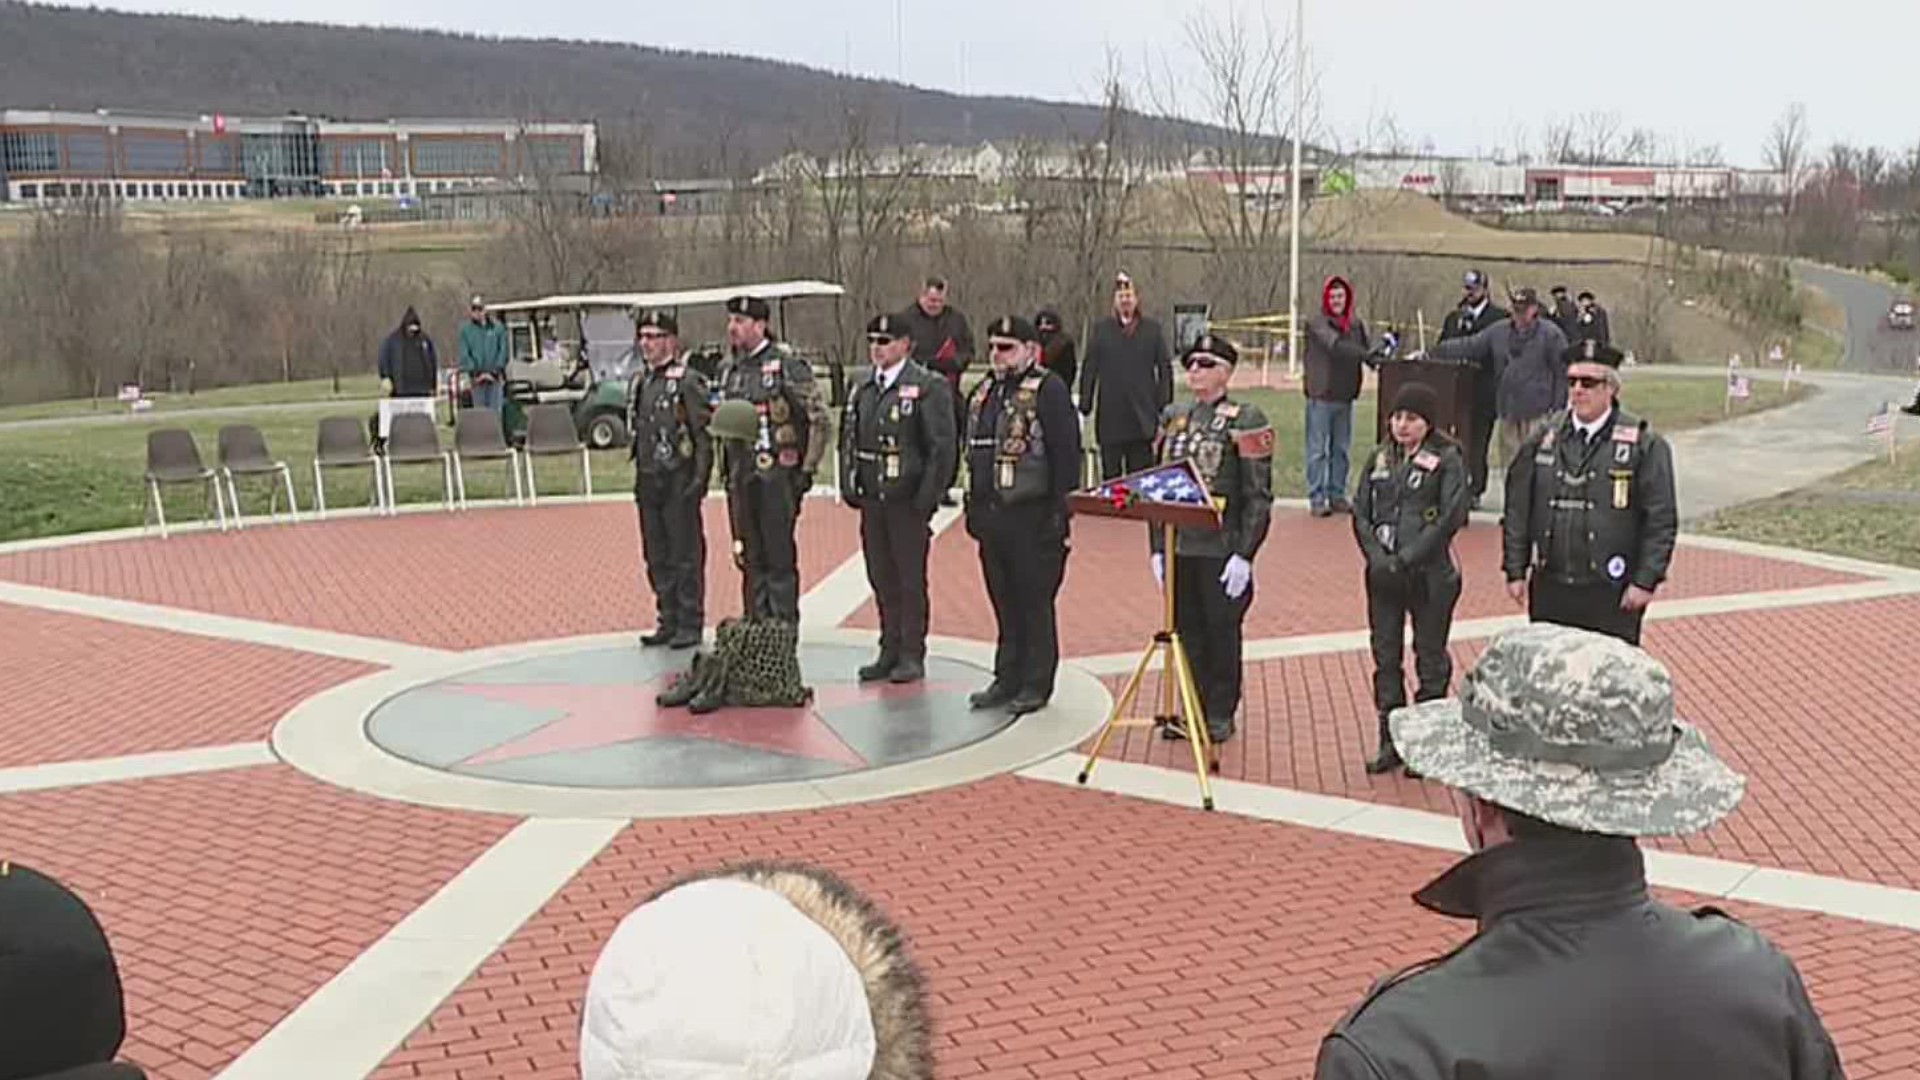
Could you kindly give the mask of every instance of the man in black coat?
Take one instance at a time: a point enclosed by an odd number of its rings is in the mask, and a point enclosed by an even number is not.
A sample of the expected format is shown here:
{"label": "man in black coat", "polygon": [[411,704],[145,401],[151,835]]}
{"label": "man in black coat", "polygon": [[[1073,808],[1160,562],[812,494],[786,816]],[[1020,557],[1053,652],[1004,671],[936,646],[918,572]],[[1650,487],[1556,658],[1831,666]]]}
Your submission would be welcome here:
{"label": "man in black coat", "polygon": [[1618,407],[1620,353],[1589,341],[1567,366],[1569,406],[1521,444],[1508,471],[1503,521],[1505,578],[1514,603],[1526,603],[1533,621],[1557,622],[1609,634],[1638,645],[1643,616],[1670,567],[1679,525],[1670,445],[1643,420]]}
{"label": "man in black coat", "polygon": [[1607,311],[1598,304],[1594,293],[1584,290],[1577,296],[1577,307],[1572,320],[1573,324],[1566,336],[1576,346],[1586,340],[1592,340],[1603,346],[1611,346],[1610,322]]}
{"label": "man in black coat", "polygon": [[1074,337],[1065,330],[1061,315],[1053,308],[1039,310],[1035,318],[1035,326],[1040,338],[1041,352],[1039,364],[1056,375],[1071,389],[1075,387],[1078,368],[1078,348]]}
{"label": "man in black coat", "polygon": [[1153,446],[1160,415],[1172,399],[1172,353],[1160,323],[1140,313],[1138,292],[1131,277],[1122,272],[1115,279],[1113,315],[1093,324],[1080,372],[1079,408],[1082,415],[1095,415],[1095,438],[1099,448],[1104,480],[1150,467],[1153,463]]}
{"label": "man in black coat", "polygon": [[862,553],[881,622],[880,652],[876,660],[858,670],[859,681],[915,682],[924,678],[928,614],[927,566],[931,539],[930,520],[938,506],[946,478],[954,472],[956,434],[946,381],[908,358],[910,344],[903,319],[884,313],[867,323],[867,336],[872,375],[850,390],[841,434],[839,465],[841,497],[861,514]]}
{"label": "man in black coat", "polygon": [[[911,360],[947,380],[956,430],[964,427],[962,379],[975,357],[975,343],[968,320],[962,311],[948,303],[948,282],[938,275],[925,278],[921,294],[901,315],[912,342]],[[941,504],[954,505],[948,490],[955,477],[950,475],[942,479]]]}
{"label": "man in black coat", "polygon": [[1840,1060],[1793,963],[1757,932],[1714,907],[1685,911],[1650,896],[1639,837],[1698,833],[1729,813],[1743,796],[1745,781],[1715,757],[1697,730],[1675,718],[1671,675],[1648,654],[1617,640],[1574,628],[1536,624],[1501,634],[1463,679],[1459,696],[1394,712],[1391,737],[1410,769],[1456,790],[1470,855],[1415,894],[1415,902],[1436,913],[1477,922],[1475,937],[1445,955],[1385,978],[1325,1037],[1315,1073],[1317,1080],[1620,1080],[1699,1080],[1842,1080]]}
{"label": "man in black coat", "polygon": [[[1488,466],[1491,442],[1498,420],[1497,397],[1500,372],[1489,359],[1474,364],[1472,430],[1466,450],[1472,505],[1477,508],[1488,484]],[[1487,277],[1480,271],[1472,268],[1463,277],[1464,292],[1460,305],[1446,316],[1438,340],[1470,337],[1510,317],[1510,312],[1491,302]]]}

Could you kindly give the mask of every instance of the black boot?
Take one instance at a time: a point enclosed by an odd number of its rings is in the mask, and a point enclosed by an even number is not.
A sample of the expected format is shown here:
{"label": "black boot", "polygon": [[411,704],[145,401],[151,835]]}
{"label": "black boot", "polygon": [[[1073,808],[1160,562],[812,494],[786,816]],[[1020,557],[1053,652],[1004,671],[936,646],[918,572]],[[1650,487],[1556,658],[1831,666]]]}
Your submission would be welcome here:
{"label": "black boot", "polygon": [[1383,714],[1379,718],[1379,750],[1375,758],[1366,764],[1365,770],[1368,775],[1380,775],[1392,772],[1403,767],[1402,758],[1393,743],[1387,717]]}
{"label": "black boot", "polygon": [[1920,393],[1916,393],[1914,401],[1908,405],[1902,406],[1900,411],[1910,415],[1920,416]]}
{"label": "black boot", "polygon": [[866,683],[887,679],[898,663],[898,658],[893,654],[883,650],[873,662],[858,669],[857,676],[859,682]]}
{"label": "black boot", "polygon": [[640,636],[639,641],[642,646],[653,647],[667,644],[672,640],[674,633],[671,628],[662,625],[650,633]]}
{"label": "black boot", "polygon": [[693,669],[678,675],[670,685],[656,696],[656,704],[662,707],[680,707],[689,704],[699,691],[699,680]]}

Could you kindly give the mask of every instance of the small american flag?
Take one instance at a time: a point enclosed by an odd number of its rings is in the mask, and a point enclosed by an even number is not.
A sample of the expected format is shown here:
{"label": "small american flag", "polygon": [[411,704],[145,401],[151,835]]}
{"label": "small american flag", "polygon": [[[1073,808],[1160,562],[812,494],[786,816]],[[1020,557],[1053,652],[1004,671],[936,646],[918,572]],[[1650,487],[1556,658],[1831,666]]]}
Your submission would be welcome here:
{"label": "small american flag", "polygon": [[1748,399],[1750,395],[1750,384],[1748,378],[1743,375],[1736,375],[1729,381],[1728,394],[1732,399]]}
{"label": "small american flag", "polygon": [[1889,434],[1893,429],[1894,418],[1891,401],[1884,401],[1878,410],[1869,416],[1866,426],[1866,433],[1870,436],[1883,436]]}
{"label": "small american flag", "polygon": [[1172,504],[1205,505],[1207,501],[1205,492],[1190,469],[1182,463],[1173,463],[1127,479],[1112,481],[1102,485],[1097,491],[1101,497],[1111,499],[1125,499],[1130,494],[1145,502]]}

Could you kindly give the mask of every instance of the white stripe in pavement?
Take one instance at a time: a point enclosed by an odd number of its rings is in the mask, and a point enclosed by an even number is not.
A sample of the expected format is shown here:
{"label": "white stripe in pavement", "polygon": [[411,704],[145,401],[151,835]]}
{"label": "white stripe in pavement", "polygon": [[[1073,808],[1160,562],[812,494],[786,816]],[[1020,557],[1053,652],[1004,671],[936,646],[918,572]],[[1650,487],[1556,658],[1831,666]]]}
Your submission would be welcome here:
{"label": "white stripe in pavement", "polygon": [[[1648,623],[1692,617],[1864,601],[1920,593],[1920,575],[1908,580],[1878,580],[1758,593],[1732,594],[1674,600],[1657,600],[1647,613]],[[1362,630],[1248,640],[1243,646],[1243,662],[1347,652],[1365,649],[1370,645],[1368,632]],[[1528,622],[1523,614],[1462,620],[1452,625],[1449,642],[1456,642],[1488,638]],[[1100,676],[1130,673],[1139,659],[1139,651],[1071,658],[1067,661]]]}
{"label": "white stripe in pavement", "polygon": [[[812,587],[800,600],[802,630],[836,628],[860,609],[872,595],[866,575],[863,552],[857,550],[830,574]],[[943,507],[937,511],[931,522],[933,538],[937,538],[961,516],[959,509]]]}
{"label": "white stripe in pavement", "polygon": [[251,767],[273,763],[277,760],[267,742],[253,742],[115,757],[0,768],[0,794],[6,794],[145,779]]}
{"label": "white stripe in pavement", "polygon": [[354,1080],[372,1073],[488,958],[603,850],[629,824],[624,820],[591,821],[536,819],[522,822],[306,1000],[220,1074],[220,1080]]}
{"label": "white stripe in pavement", "polygon": [[[1813,912],[1894,927],[1920,929],[1920,891],[1664,851],[1645,850],[1650,883],[1712,897]],[[1212,781],[1216,812],[1336,833],[1458,853],[1466,852],[1459,819],[1453,815],[1305,792],[1216,777]],[[1199,794],[1192,772],[1104,759],[1098,762],[1087,786],[1095,790],[1198,810]],[[1075,786],[1084,757],[1068,753],[1017,773],[1023,779]]]}
{"label": "white stripe in pavement", "polygon": [[0,604],[9,604],[218,639],[312,653],[384,666],[440,660],[452,654],[445,651],[399,642],[177,608],[0,581]]}

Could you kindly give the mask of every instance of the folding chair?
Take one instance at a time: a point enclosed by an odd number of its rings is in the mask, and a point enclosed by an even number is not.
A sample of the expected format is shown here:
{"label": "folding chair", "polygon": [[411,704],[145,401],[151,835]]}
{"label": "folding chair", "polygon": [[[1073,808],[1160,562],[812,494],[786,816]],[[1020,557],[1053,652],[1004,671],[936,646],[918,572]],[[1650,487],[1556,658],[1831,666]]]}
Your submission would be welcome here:
{"label": "folding chair", "polygon": [[283,486],[289,506],[289,513],[293,522],[298,523],[298,508],[290,468],[284,461],[273,458],[259,429],[251,425],[228,425],[218,432],[219,471],[225,482],[228,498],[236,528],[244,528],[244,517],[236,482],[236,476],[269,476],[269,518],[277,521],[278,511],[277,504]]}
{"label": "folding chair", "polygon": [[513,500],[517,506],[524,501],[519,453],[506,442],[499,413],[490,409],[467,408],[459,411],[456,419],[455,442],[452,457],[457,498],[461,509],[467,509],[467,497],[464,476],[464,462],[470,461],[506,460],[509,464]]}
{"label": "folding chair", "polygon": [[169,536],[162,494],[162,485],[195,483],[203,485],[219,527],[224,532],[227,528],[224,498],[217,473],[203,463],[196,444],[190,432],[176,427],[151,430],[147,438],[146,493],[151,515],[143,511],[143,529],[150,519],[156,519],[163,539]]}
{"label": "folding chair", "polygon": [[421,413],[404,413],[393,416],[381,457],[389,513],[395,512],[396,495],[392,465],[437,464],[442,472],[444,508],[450,512],[454,509],[454,473],[451,455],[440,448],[433,418]]}
{"label": "folding chair", "polygon": [[370,449],[366,429],[361,421],[353,417],[327,417],[318,422],[316,452],[313,464],[317,515],[324,520],[327,508],[324,486],[325,470],[365,467],[370,469],[371,492],[369,506],[377,511],[390,502],[384,488],[382,471],[379,460]]}
{"label": "folding chair", "polygon": [[527,426],[522,452],[526,474],[526,489],[529,502],[537,506],[537,488],[535,483],[534,464],[536,457],[578,454],[582,463],[584,494],[590,498],[593,493],[589,450],[580,439],[570,406],[560,403],[535,404],[526,410]]}

